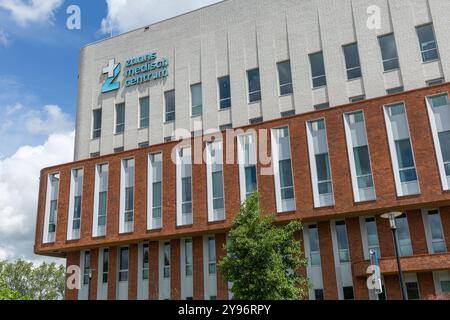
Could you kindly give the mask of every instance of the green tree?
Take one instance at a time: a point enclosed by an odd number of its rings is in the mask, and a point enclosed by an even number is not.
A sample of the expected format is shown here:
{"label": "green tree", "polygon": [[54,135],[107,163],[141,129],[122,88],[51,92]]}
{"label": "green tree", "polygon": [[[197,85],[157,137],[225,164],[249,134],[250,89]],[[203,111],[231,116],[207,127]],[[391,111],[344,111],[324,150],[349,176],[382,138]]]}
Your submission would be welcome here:
{"label": "green tree", "polygon": [[302,224],[298,219],[283,226],[276,226],[274,223],[275,215],[264,215],[260,207],[258,193],[254,193],[242,204],[240,213],[233,222],[233,226],[229,234],[229,242],[225,247],[227,254],[219,263],[219,267],[226,281],[233,283],[231,290],[235,299],[242,300],[291,300],[302,299],[308,294],[309,280],[298,273],[299,268],[307,266],[307,262],[302,252],[300,242],[295,240],[294,234],[302,229]]}
{"label": "green tree", "polygon": [[64,294],[65,272],[64,266],[53,263],[43,263],[39,265],[33,265],[33,263],[20,260],[13,262],[0,261],[0,300],[55,300],[62,299]]}

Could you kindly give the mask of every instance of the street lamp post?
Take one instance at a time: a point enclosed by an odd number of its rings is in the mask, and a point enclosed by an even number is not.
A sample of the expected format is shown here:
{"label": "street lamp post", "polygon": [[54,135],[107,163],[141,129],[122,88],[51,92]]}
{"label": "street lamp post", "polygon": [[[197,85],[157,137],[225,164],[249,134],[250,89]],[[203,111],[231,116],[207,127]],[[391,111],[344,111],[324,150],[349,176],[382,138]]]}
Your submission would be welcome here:
{"label": "street lamp post", "polygon": [[398,270],[398,273],[401,290],[403,300],[407,300],[407,294],[402,271],[401,266],[400,256],[397,235],[396,218],[402,215],[402,213],[400,212],[390,212],[382,215],[381,216],[382,218],[390,220],[389,221],[391,231],[392,230],[394,241],[395,252]]}

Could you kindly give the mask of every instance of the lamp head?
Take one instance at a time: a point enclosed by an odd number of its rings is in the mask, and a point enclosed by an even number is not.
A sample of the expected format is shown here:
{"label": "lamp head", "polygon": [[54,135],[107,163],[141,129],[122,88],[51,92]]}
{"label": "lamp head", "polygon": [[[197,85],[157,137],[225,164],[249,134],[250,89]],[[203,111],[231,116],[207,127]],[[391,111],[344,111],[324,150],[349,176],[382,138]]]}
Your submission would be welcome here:
{"label": "lamp head", "polygon": [[403,214],[402,212],[389,212],[381,215],[382,218],[390,220],[389,221],[391,230],[392,229],[396,229],[396,226],[395,219]]}

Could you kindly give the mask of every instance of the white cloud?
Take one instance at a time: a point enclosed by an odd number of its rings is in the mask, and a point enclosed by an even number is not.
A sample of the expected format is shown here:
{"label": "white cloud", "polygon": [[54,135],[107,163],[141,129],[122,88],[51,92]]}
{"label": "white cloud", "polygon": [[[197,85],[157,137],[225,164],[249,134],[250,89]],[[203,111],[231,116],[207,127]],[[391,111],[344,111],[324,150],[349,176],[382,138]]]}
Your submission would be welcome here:
{"label": "white cloud", "polygon": [[55,105],[47,105],[41,110],[33,110],[28,113],[25,117],[25,126],[29,133],[34,134],[48,134],[56,132],[62,132],[66,131],[73,126],[70,116],[62,111],[59,106]]}
{"label": "white cloud", "polygon": [[106,34],[110,34],[111,27],[114,32],[125,32],[131,30],[181,14],[208,5],[218,2],[220,0],[167,0],[163,1],[155,0],[106,0],[108,7],[108,16],[102,20],[101,27],[101,31]]}
{"label": "white cloud", "polygon": [[7,106],[6,109],[6,115],[9,116],[16,113],[17,112],[23,109],[25,107],[20,103],[15,103],[17,104]]}
{"label": "white cloud", "polygon": [[19,24],[23,26],[32,23],[52,22],[55,12],[62,4],[64,0],[0,0],[0,8],[5,10],[9,12],[14,20]]}
{"label": "white cloud", "polygon": [[20,147],[13,155],[0,160],[0,260],[7,258],[13,259],[23,258],[29,260],[37,260],[33,254],[33,250],[36,218],[40,171],[42,168],[72,161],[73,157],[74,131],[50,134],[45,143],[34,147],[28,146]]}

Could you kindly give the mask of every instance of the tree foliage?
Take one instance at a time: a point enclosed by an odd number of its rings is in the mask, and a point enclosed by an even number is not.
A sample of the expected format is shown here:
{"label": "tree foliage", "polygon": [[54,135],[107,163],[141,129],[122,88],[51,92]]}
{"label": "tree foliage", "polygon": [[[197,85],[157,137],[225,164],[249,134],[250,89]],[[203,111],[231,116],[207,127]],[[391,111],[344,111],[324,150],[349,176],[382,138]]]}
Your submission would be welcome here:
{"label": "tree foliage", "polygon": [[275,215],[265,215],[261,212],[258,193],[254,193],[242,204],[240,213],[233,222],[233,227],[229,234],[229,242],[226,246],[227,255],[219,263],[219,267],[226,281],[233,283],[231,290],[235,299],[244,300],[289,300],[302,299],[307,295],[309,283],[308,279],[302,276],[297,272],[299,268],[307,266],[307,262],[302,253],[300,242],[295,240],[294,235],[303,228],[299,220],[293,221],[284,226],[274,226]]}
{"label": "tree foliage", "polygon": [[64,291],[65,273],[64,266],[53,263],[43,263],[39,265],[33,265],[33,263],[20,260],[13,262],[0,261],[0,300],[57,300],[63,298]]}

